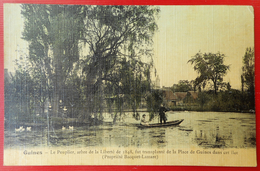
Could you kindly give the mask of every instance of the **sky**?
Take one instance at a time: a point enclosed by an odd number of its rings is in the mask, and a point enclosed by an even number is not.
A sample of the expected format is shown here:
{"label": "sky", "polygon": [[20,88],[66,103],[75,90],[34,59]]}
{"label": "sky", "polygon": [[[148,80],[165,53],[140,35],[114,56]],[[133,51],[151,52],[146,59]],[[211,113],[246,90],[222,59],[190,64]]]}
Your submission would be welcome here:
{"label": "sky", "polygon": [[[254,16],[253,8],[249,6],[160,6],[161,11],[157,20],[158,27],[159,29],[154,36],[154,65],[160,80],[160,85],[168,87],[179,82],[179,80],[193,80],[197,77],[197,73],[193,70],[193,66],[186,62],[198,52],[207,53],[209,52],[214,53],[220,52],[226,56],[224,64],[230,65],[230,69],[224,79],[225,82],[229,82],[233,88],[240,89],[241,87],[240,75],[242,74],[242,58],[247,47],[254,47]],[[4,4],[4,48],[5,68],[12,72],[14,71],[14,60],[19,58],[22,53],[27,53],[28,43],[21,39],[23,27],[23,20],[21,17],[19,4]]]}
{"label": "sky", "polygon": [[159,30],[154,37],[154,56],[155,66],[160,79],[160,85],[168,87],[179,82],[179,80],[193,80],[199,75],[193,70],[193,66],[186,62],[199,52],[206,53],[215,53],[219,52],[226,55],[224,64],[230,65],[230,70],[224,78],[224,82],[229,82],[233,88],[240,89],[241,87],[241,82],[240,77],[242,73],[242,58],[244,55],[247,47],[254,47],[254,21],[253,8],[248,6],[160,6],[161,10],[160,17],[158,21]]}
{"label": "sky", "polygon": [[23,22],[24,22],[21,16],[21,12],[20,5],[18,4],[4,4],[4,68],[8,69],[9,72],[14,72],[14,60],[19,59],[20,55],[28,53],[28,43],[22,39],[21,40],[23,28]]}

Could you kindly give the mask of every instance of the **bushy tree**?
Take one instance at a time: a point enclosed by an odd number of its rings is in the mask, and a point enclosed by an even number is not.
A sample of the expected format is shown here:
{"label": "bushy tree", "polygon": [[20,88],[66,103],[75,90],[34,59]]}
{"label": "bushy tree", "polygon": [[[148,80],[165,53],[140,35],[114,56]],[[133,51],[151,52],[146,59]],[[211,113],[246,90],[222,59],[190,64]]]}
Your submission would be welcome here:
{"label": "bushy tree", "polygon": [[193,90],[193,86],[191,85],[193,85],[193,81],[183,80],[181,80],[177,83],[179,84],[174,84],[171,89],[172,89],[173,92],[184,92],[191,91]]}
{"label": "bushy tree", "polygon": [[199,75],[195,80],[195,84],[198,85],[202,85],[204,88],[208,80],[212,81],[214,89],[215,94],[216,94],[219,86],[223,81],[223,78],[226,74],[230,67],[229,66],[224,64],[224,61],[225,55],[220,53],[219,52],[215,54],[213,53],[204,53],[199,52],[188,61],[188,63],[192,63],[190,64],[194,65],[194,69]]}
{"label": "bushy tree", "polygon": [[37,86],[33,79],[31,77],[29,64],[26,59],[20,57],[19,63],[17,60],[16,62],[16,66],[17,66],[16,70],[14,74],[10,75],[10,80],[6,79],[5,80],[5,118],[9,121],[13,123],[25,122],[26,121],[31,121],[33,114],[35,114],[35,108],[36,104],[40,106],[40,100],[39,102],[38,94],[40,90],[35,91],[34,87]]}
{"label": "bushy tree", "polygon": [[205,104],[207,104],[210,100],[210,95],[206,92],[199,92],[198,97],[198,99],[197,99],[200,106],[203,111]]}

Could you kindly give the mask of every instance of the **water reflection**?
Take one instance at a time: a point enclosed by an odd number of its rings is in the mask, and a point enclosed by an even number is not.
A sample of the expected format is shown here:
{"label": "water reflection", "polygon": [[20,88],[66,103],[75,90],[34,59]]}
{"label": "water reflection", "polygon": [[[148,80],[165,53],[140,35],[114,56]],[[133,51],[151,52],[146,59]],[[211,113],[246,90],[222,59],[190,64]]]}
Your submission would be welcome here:
{"label": "water reflection", "polygon": [[[217,127],[215,132],[212,131],[208,132],[201,130],[198,136],[197,131],[195,131],[195,137],[194,139],[196,143],[200,146],[210,148],[221,148],[228,147],[232,144],[232,134],[231,132],[231,136],[226,137],[225,135],[221,136],[219,132],[219,127]],[[231,142],[229,142],[230,140]]]}
{"label": "water reflection", "polygon": [[72,129],[58,129],[50,128],[49,135],[46,127],[32,128],[32,131],[16,132],[13,130],[5,130],[5,148],[37,146],[64,146],[87,147],[93,146],[98,147],[131,147],[178,148],[194,147],[213,148],[241,148],[256,147],[255,129],[255,117],[253,114],[231,113],[209,112],[168,112],[168,120],[184,119],[182,125],[163,128],[149,128],[141,129],[137,128],[138,121],[134,120],[131,116],[131,114],[126,118],[124,124],[123,122],[113,125],[111,121],[106,120],[105,124],[98,126],[87,126],[75,127]]}

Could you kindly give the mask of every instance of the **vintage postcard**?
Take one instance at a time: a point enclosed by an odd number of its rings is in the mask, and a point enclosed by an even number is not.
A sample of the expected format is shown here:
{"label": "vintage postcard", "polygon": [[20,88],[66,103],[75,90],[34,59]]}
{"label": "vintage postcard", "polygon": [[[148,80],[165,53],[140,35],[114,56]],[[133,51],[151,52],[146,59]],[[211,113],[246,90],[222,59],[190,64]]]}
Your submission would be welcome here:
{"label": "vintage postcard", "polygon": [[4,13],[4,94],[5,100],[4,127],[4,166],[49,165],[165,165],[212,166],[256,166],[255,80],[254,35],[254,11],[252,6],[131,6],[72,5],[17,4],[5,3],[3,7]]}

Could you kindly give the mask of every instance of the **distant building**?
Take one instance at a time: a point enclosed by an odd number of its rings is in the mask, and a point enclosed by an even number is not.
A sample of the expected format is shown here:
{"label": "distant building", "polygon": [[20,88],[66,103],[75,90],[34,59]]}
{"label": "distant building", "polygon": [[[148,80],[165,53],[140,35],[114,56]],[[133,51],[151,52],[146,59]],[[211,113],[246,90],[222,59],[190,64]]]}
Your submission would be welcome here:
{"label": "distant building", "polygon": [[188,91],[186,96],[183,100],[184,103],[191,103],[189,104],[194,103],[195,103],[198,97],[198,92],[190,91]]}
{"label": "distant building", "polygon": [[176,93],[174,93],[176,97],[177,95],[177,103],[175,104],[179,105],[183,105],[185,97],[187,96],[187,92],[175,92]]}
{"label": "distant building", "polygon": [[169,89],[164,88],[163,90],[163,94],[164,102],[168,107],[171,106],[175,106],[182,105],[186,103],[193,103],[197,100],[198,96],[198,93],[196,92],[191,91],[187,92],[176,92],[174,93]]}
{"label": "distant building", "polygon": [[169,107],[170,106],[176,106],[177,104],[177,100],[178,102],[177,96],[170,90],[163,90],[163,100],[165,104]]}
{"label": "distant building", "polygon": [[189,94],[190,94],[190,95],[195,101],[198,97],[198,92],[190,91],[186,92]]}

